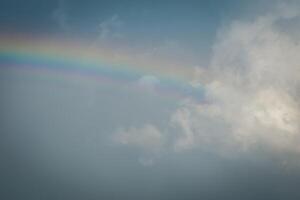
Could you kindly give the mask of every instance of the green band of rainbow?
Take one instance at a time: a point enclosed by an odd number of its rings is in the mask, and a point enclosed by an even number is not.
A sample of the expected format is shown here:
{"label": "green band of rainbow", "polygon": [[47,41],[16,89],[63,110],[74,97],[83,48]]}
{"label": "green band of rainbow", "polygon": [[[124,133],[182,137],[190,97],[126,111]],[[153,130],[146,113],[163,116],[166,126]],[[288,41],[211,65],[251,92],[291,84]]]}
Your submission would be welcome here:
{"label": "green band of rainbow", "polygon": [[122,64],[112,61],[110,62],[107,55],[103,55],[107,57],[103,60],[101,52],[87,51],[87,48],[82,46],[62,47],[61,45],[54,42],[47,42],[25,41],[25,42],[18,40],[3,40],[0,49],[0,67],[14,67],[35,70],[42,70],[46,72],[53,71],[57,71],[66,74],[74,74],[102,81],[107,80],[123,84],[134,83],[144,76],[153,75],[159,79],[159,83],[156,89],[162,94],[167,94],[182,98],[190,98],[196,100],[200,100],[203,95],[201,88],[196,88],[187,82],[184,78],[180,77],[180,70],[176,70],[176,75],[172,73],[167,74],[157,67],[151,71],[151,67],[146,68],[141,66],[135,66],[122,63]]}

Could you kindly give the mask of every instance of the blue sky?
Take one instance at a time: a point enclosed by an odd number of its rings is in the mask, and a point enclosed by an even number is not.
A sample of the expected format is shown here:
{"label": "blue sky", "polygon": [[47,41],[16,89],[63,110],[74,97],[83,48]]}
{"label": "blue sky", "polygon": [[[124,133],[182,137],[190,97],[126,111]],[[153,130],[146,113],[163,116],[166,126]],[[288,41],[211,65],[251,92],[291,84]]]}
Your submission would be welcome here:
{"label": "blue sky", "polygon": [[[27,1],[3,0],[0,4],[0,90],[1,94],[0,111],[0,197],[4,199],[193,199],[285,199],[300,199],[299,185],[300,93],[299,61],[300,5],[298,1],[244,1],[232,0],[216,1],[111,1],[31,0]],[[122,70],[109,81],[94,79],[84,64],[88,58],[97,59],[106,61],[105,70],[115,70],[114,63],[120,64],[127,74],[143,71],[129,80],[113,80],[123,78]],[[8,51],[31,53],[27,59],[20,59],[17,53],[7,59]],[[71,73],[59,71],[60,66],[50,66],[63,64],[64,59],[71,59],[66,68]],[[47,56],[48,60],[39,55],[36,48]],[[71,64],[80,61],[75,67],[73,72]],[[174,89],[168,92],[168,86]],[[76,73],[77,66],[81,69]]]}

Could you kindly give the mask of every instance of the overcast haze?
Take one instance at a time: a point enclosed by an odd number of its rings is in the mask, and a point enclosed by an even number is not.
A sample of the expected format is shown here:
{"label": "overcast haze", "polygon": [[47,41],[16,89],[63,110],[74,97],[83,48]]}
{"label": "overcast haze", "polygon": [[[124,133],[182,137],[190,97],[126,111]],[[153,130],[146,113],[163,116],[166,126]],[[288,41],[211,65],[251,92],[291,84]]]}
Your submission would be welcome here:
{"label": "overcast haze", "polygon": [[38,0],[1,0],[0,8],[0,199],[18,200],[53,199],[150,199],[178,199],[251,200],[255,199],[274,200],[296,200],[300,199],[300,37],[300,3],[296,1],[240,1],[236,0],[212,1],[166,1]]}

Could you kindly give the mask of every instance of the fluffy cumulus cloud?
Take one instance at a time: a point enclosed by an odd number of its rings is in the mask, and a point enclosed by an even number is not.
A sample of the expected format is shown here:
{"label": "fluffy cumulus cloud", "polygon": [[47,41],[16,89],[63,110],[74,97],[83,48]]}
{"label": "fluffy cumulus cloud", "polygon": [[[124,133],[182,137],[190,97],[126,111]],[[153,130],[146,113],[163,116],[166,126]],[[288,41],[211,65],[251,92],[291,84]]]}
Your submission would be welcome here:
{"label": "fluffy cumulus cloud", "polygon": [[[198,102],[184,101],[171,116],[167,130],[160,131],[150,124],[140,129],[134,128],[120,131],[117,135],[118,141],[123,144],[136,146],[148,150],[163,149],[174,152],[178,152],[196,149],[226,155],[252,151],[261,148],[274,152],[281,152],[300,153],[300,64],[300,45],[297,39],[291,35],[289,30],[283,29],[282,25],[291,20],[299,20],[299,14],[296,9],[281,4],[275,12],[258,17],[253,21],[235,21],[228,27],[222,29],[219,33],[213,49],[213,54],[210,66],[206,68],[196,67],[195,78],[191,83],[202,86],[205,91],[204,101]],[[150,78],[144,78],[139,82],[147,86],[155,81]],[[162,139],[169,141],[162,143]]]}
{"label": "fluffy cumulus cloud", "polygon": [[198,69],[196,80],[205,86],[207,104],[188,104],[178,109],[172,118],[172,124],[178,127],[180,135],[174,145],[177,150],[182,150],[197,147],[204,147],[209,150],[232,150],[237,148],[241,151],[249,150],[261,146],[277,151],[286,151],[296,153],[300,153],[299,141],[300,137],[300,64],[300,44],[290,35],[287,30],[283,31],[279,22],[292,20],[299,17],[296,9],[291,9],[286,6],[281,6],[279,11],[274,14],[269,14],[262,16],[251,22],[233,22],[229,28],[221,30],[214,48],[214,52],[210,67],[206,69]]}

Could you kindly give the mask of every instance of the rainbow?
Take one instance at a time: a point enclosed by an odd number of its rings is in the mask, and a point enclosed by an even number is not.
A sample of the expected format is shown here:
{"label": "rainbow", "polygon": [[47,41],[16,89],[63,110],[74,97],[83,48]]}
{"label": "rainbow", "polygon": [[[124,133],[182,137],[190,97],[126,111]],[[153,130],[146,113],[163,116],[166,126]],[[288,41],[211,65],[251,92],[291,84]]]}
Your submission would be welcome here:
{"label": "rainbow", "polygon": [[10,37],[1,37],[0,39],[0,67],[14,67],[18,69],[35,70],[40,70],[46,73],[57,72],[69,75],[77,75],[93,79],[99,81],[108,80],[120,84],[126,84],[135,83],[143,77],[148,76],[154,76],[159,80],[159,84],[155,88],[161,94],[169,95],[178,98],[187,98],[199,101],[203,95],[203,89],[194,87],[189,82],[188,77],[191,77],[191,69],[164,62],[150,60],[146,61],[124,53],[120,54],[116,54],[114,50],[108,48],[104,49],[92,47],[82,42],[67,41],[62,39],[58,39],[54,40],[42,38]]}

